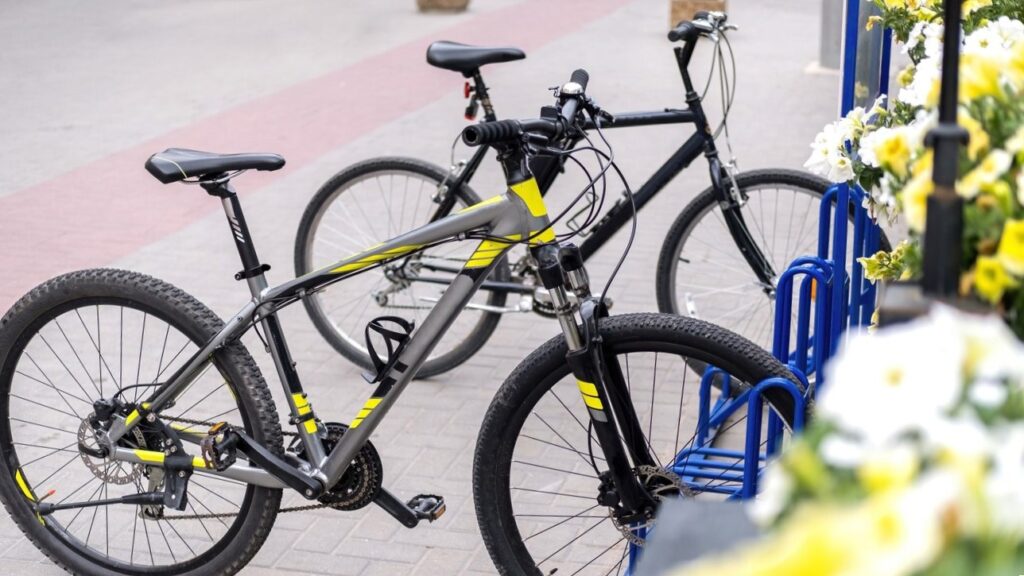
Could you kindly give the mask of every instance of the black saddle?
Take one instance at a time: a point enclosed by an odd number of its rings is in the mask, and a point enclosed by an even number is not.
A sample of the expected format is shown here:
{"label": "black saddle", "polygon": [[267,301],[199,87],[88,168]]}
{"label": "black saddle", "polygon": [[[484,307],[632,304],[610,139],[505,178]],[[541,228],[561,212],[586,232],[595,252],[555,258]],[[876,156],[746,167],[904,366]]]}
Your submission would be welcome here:
{"label": "black saddle", "polygon": [[525,59],[525,54],[522,50],[512,47],[481,47],[446,41],[436,41],[429,46],[426,53],[426,59],[429,64],[444,69],[460,72],[467,77],[471,76],[483,65]]}
{"label": "black saddle", "polygon": [[281,155],[264,153],[221,154],[178,148],[171,148],[153,155],[145,163],[146,170],[162,183],[176,182],[189,178],[202,178],[240,170],[253,169],[263,171],[271,171],[279,169],[285,165],[285,160]]}

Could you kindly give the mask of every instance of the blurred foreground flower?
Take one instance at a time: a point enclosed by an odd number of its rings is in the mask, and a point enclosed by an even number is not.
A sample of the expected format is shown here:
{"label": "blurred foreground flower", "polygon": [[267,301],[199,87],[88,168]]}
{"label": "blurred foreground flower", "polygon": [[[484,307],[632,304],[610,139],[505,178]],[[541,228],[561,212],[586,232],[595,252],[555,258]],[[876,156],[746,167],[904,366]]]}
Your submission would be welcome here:
{"label": "blurred foreground flower", "polygon": [[926,318],[870,334],[853,335],[829,367],[828,387],[822,391],[815,420],[798,440],[763,474],[759,498],[750,504],[753,517],[768,529],[763,538],[720,557],[702,560],[679,572],[678,576],[829,575],[914,576],[1019,574],[1024,568],[1024,347],[997,317],[982,318],[939,307]]}

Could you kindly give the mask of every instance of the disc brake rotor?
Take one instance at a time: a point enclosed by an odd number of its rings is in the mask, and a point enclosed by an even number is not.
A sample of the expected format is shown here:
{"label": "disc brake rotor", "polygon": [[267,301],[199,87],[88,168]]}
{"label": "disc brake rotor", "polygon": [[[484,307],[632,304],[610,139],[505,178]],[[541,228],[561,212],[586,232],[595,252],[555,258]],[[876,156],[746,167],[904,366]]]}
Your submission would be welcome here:
{"label": "disc brake rotor", "polygon": [[[656,502],[660,502],[667,498],[678,497],[690,498],[694,496],[694,492],[683,483],[680,477],[673,472],[656,466],[642,465],[637,468],[637,474],[645,490]],[[641,523],[623,524],[612,513],[610,516],[613,523],[627,541],[639,547],[643,547],[646,541],[644,537],[636,533],[642,529],[649,528],[654,525],[654,519]]]}
{"label": "disc brake rotor", "polygon": [[[95,477],[108,484],[123,485],[135,482],[140,478],[144,470],[144,466],[127,462],[114,461],[104,458],[97,458],[80,451],[79,456],[87,468],[92,472]],[[99,449],[99,444],[96,439],[89,421],[93,414],[89,414],[80,424],[77,435],[78,442],[89,448]],[[136,448],[147,448],[142,430],[137,426],[129,433],[129,437],[134,441]]]}

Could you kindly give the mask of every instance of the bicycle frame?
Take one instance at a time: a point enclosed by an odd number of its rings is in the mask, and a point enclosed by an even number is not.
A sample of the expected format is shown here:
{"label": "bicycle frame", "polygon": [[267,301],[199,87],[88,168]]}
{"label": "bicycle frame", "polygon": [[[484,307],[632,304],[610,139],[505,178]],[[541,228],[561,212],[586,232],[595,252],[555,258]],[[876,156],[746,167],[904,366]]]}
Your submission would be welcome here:
{"label": "bicycle frame", "polygon": [[[246,279],[253,298],[211,339],[127,416],[115,415],[107,432],[98,438],[109,450],[111,459],[159,467],[165,466],[165,452],[125,448],[116,443],[136,426],[170,406],[211,363],[219,348],[240,338],[251,327],[260,325],[286,394],[290,414],[308,458],[298,467],[275,456],[249,438],[256,447],[248,462],[244,458],[220,470],[208,467],[203,457],[191,457],[193,472],[221,476],[257,486],[295,489],[312,500],[336,484],[438,342],[502,257],[516,243],[527,243],[539,261],[557,261],[558,245],[536,180],[515,157],[505,159],[509,185],[507,192],[343,259],[331,265],[275,287],[269,287],[265,277],[267,266],[260,264],[235,191],[227,181],[203,184],[210,194],[220,197],[244,268],[235,279]],[[425,320],[377,377],[378,385],[329,454],[320,436],[321,427],[302,387],[277,316],[277,310],[302,299],[310,293],[380,265],[410,256],[422,249],[443,242],[469,239],[471,233],[483,239]],[[592,393],[614,408],[616,418],[594,417],[593,398],[582,397],[592,413],[607,461],[616,463],[609,472],[630,509],[653,505],[632,478],[626,450],[633,461],[648,462],[651,458],[635,433],[637,422],[623,424],[627,445],[623,448],[615,419],[627,414],[628,396],[618,366],[595,357],[571,360],[575,369],[588,375]],[[181,439],[197,445],[206,435],[204,431],[175,430]],[[573,343],[581,340],[575,321],[562,323],[566,338]],[[571,317],[571,308],[563,311]]]}
{"label": "bicycle frame", "polygon": [[[266,334],[268,346],[286,393],[293,422],[305,424],[296,426],[313,468],[306,473],[328,487],[337,483],[354,457],[490,271],[512,245],[523,240],[535,246],[554,242],[554,234],[534,178],[512,183],[507,192],[344,259],[331,265],[273,288],[269,288],[234,191],[227,183],[207,190],[221,198],[244,268],[235,278],[246,277],[253,299],[232,317],[221,331],[141,404],[142,411],[136,410],[124,417],[117,416],[104,441],[112,450],[112,459],[153,465],[163,463],[163,453],[117,447],[116,442],[141,421],[145,413],[157,413],[175,400],[212,360],[218,348],[239,338],[251,326],[259,324]],[[470,232],[485,233],[490,239],[483,240],[406,346],[352,422],[343,438],[328,455],[321,441],[312,408],[303,391],[275,310],[304,298],[307,294],[376,266],[410,255],[427,246],[465,237]],[[266,471],[236,463],[220,473],[200,465],[202,458],[194,458],[193,465],[200,472],[215,474],[262,486],[283,487],[283,482]]]}
{"label": "bicycle frame", "polygon": [[[687,108],[617,114],[611,122],[601,124],[603,128],[621,128],[676,124],[694,124],[695,131],[632,195],[632,203],[627,196],[618,200],[601,219],[592,226],[580,246],[584,259],[588,259],[609,241],[630,220],[634,203],[638,212],[702,154],[707,158],[712,183],[730,233],[749,266],[760,282],[767,286],[774,285],[776,273],[751,234],[740,209],[742,200],[730,192],[712,132],[699,97],[694,90],[687,66],[694,46],[675,47],[676,60],[686,91]],[[562,167],[562,162],[551,156],[536,156],[530,162],[542,195],[546,195]],[[483,146],[476,151],[464,167],[447,186],[448,191],[456,190],[472,179],[487,153],[487,147]],[[455,194],[443,195],[430,221],[444,217],[455,206]],[[528,293],[532,290],[513,287],[501,282],[485,281],[482,286],[484,290]],[[573,149],[582,139],[573,139],[564,143],[563,150]],[[495,117],[492,111],[485,117],[485,121],[493,121]],[[593,129],[593,123],[589,122],[583,127]]]}

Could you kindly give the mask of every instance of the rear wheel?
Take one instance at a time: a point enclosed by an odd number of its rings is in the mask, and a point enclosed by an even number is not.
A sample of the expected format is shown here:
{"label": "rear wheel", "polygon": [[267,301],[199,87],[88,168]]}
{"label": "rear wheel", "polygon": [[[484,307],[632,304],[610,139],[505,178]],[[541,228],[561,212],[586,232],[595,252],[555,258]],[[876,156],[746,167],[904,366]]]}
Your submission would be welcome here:
{"label": "rear wheel", "polygon": [[[501,574],[591,574],[597,576],[625,572],[631,546],[642,547],[648,526],[623,525],[609,508],[598,504],[599,473],[608,468],[593,436],[588,414],[565,358],[568,349],[561,335],[547,342],[523,361],[502,385],[486,413],[476,448],[474,464],[474,497],[478,522],[492,560]],[[732,375],[731,395],[770,377],[790,374],[781,364],[755,345],[718,327],[692,319],[662,314],[631,314],[602,319],[600,329],[605,350],[621,366],[639,423],[659,466],[635,471],[656,499],[682,496],[721,499],[738,488],[735,477],[742,468],[742,457],[726,456],[726,451],[739,449],[745,437],[746,403],[739,402],[734,416],[702,443],[696,439],[697,399],[702,375],[693,369],[694,362],[718,367]],[[794,403],[789,394],[770,388],[766,393],[767,404],[788,424],[792,422]],[[694,450],[713,447],[715,467],[696,467]],[[720,397],[722,392],[711,387],[712,397]]]}
{"label": "rear wheel", "polygon": [[[53,490],[49,503],[76,503],[162,490],[164,469],[94,457],[78,446],[98,446],[89,421],[95,399],[117,397],[129,411],[150,394],[155,383],[165,381],[223,326],[213,312],[179,289],[147,276],[116,270],[90,270],[60,276],[30,291],[0,321],[0,498],[9,514],[32,542],[51,559],[75,574],[232,574],[240,570],[260,548],[275,521],[282,491],[256,487],[224,478],[194,473],[188,483],[188,503],[185,510],[121,504],[62,510],[40,518],[33,511],[32,503]],[[158,415],[161,420],[195,431],[190,421],[228,421],[279,455],[282,451],[282,434],[273,401],[257,366],[239,342],[220,347],[204,370],[176,401]],[[143,421],[119,442],[123,448],[163,451],[163,437]],[[185,444],[191,454],[198,455],[198,446]]]}
{"label": "rear wheel", "polygon": [[[295,246],[296,274],[300,276],[334,263],[344,257],[428,223],[439,206],[434,199],[451,174],[438,166],[415,159],[385,156],[360,162],[339,172],[321,187],[307,207],[300,223]],[[431,248],[404,260],[362,273],[334,286],[317,292],[304,299],[304,304],[314,324],[327,341],[346,358],[365,368],[373,366],[364,342],[364,326],[377,316],[398,316],[418,324],[429,314],[438,298],[475,249],[474,242],[454,242]],[[501,314],[472,306],[503,307],[508,299],[507,293],[481,290],[442,338],[418,373],[418,377],[427,377],[449,371],[466,361],[484,345],[498,324]],[[480,202],[478,196],[466,185],[455,191],[455,210]],[[507,261],[503,258],[489,278],[508,282],[510,273]]]}

